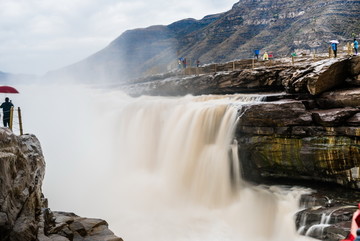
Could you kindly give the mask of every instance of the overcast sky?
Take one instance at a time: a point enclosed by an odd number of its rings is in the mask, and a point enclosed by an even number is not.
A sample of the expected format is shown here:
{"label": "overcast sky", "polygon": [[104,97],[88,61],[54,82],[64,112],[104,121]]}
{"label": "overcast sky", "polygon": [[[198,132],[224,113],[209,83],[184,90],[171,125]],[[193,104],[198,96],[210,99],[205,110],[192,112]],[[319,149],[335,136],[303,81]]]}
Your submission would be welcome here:
{"label": "overcast sky", "polygon": [[0,0],[0,71],[11,73],[43,74],[50,70],[57,69],[81,60],[105,47],[113,40],[126,30],[160,24],[166,25],[178,20],[191,17],[199,20],[206,15],[228,11],[237,0],[103,0]]}

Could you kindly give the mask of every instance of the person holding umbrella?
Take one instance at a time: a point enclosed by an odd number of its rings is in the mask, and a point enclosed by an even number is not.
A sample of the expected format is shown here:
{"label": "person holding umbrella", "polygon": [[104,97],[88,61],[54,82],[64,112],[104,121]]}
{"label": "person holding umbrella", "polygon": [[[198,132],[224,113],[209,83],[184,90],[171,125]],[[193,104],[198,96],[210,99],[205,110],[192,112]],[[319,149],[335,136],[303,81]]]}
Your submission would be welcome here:
{"label": "person holding umbrella", "polygon": [[338,57],[337,56],[337,46],[339,43],[340,42],[336,40],[332,40],[330,41],[331,45],[331,48],[334,54],[334,58]]}
{"label": "person holding umbrella", "polygon": [[[0,106],[3,110],[3,123],[4,127],[9,127],[11,128],[10,122],[11,116],[11,108],[14,106],[7,96],[5,99],[5,101]],[[16,94],[19,93],[16,89],[10,86],[0,86],[0,93],[12,94]]]}

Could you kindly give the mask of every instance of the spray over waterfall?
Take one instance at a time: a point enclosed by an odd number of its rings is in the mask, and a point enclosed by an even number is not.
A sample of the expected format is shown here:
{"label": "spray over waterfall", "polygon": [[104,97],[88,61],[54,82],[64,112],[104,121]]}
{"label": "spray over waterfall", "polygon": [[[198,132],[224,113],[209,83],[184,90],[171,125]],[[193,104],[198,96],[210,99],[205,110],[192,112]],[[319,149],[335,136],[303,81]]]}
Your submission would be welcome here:
{"label": "spray over waterfall", "polygon": [[[60,210],[71,210],[83,216],[102,217],[108,221],[111,229],[125,240],[155,240],[159,241],[178,240],[207,240],[247,240],[258,241],[273,240],[309,240],[295,233],[294,214],[299,209],[298,202],[300,195],[308,191],[301,188],[254,186],[241,180],[237,144],[234,138],[237,116],[237,109],[234,104],[239,105],[243,102],[259,101],[261,97],[246,95],[221,96],[147,97],[131,98],[117,91],[112,92],[75,86],[42,87],[24,86],[22,93],[31,93],[32,97],[24,101],[28,96],[17,97],[17,103],[21,102],[25,113],[28,132],[36,133],[43,145],[47,166],[44,191],[52,208]],[[47,113],[46,122],[32,116],[34,114]],[[38,101],[45,98],[47,102]],[[60,106],[56,110],[51,107]],[[67,111],[65,116],[62,111]]]}

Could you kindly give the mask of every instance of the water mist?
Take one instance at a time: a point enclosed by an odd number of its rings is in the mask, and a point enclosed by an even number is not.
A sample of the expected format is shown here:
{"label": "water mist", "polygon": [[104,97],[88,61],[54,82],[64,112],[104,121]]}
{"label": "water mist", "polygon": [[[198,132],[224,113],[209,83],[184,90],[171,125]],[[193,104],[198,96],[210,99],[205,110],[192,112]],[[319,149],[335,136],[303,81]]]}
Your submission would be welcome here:
{"label": "water mist", "polygon": [[41,142],[47,164],[44,191],[52,210],[72,211],[82,216],[103,218],[108,221],[112,230],[126,241],[154,240],[159,241],[177,240],[202,241],[222,240],[249,240],[253,241],[284,240],[310,240],[295,233],[294,215],[298,208],[299,195],[307,191],[299,188],[292,188],[253,186],[245,183],[240,179],[236,144],[233,139],[234,130],[236,126],[236,109],[231,105],[235,100],[237,104],[248,99],[241,95],[227,96],[144,97],[132,98],[118,91],[100,90],[74,85],[24,85],[17,87],[22,94],[13,97],[14,105],[22,107],[25,133],[34,133]]}

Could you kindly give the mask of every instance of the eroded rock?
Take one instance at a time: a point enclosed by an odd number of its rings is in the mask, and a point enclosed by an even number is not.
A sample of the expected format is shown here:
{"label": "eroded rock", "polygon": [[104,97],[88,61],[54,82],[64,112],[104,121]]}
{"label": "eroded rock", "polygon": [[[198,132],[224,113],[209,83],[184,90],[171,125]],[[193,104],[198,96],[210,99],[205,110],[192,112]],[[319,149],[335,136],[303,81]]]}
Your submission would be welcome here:
{"label": "eroded rock", "polygon": [[31,241],[35,240],[42,241],[72,241],[76,240],[117,241],[123,240],[115,236],[108,228],[108,224],[104,220],[96,219],[82,218],[72,213],[58,212],[53,213],[47,206],[47,201],[43,196],[41,187],[45,172],[45,163],[41,148],[40,143],[34,135],[28,135],[16,136],[7,128],[0,128],[0,240],[5,241]]}

